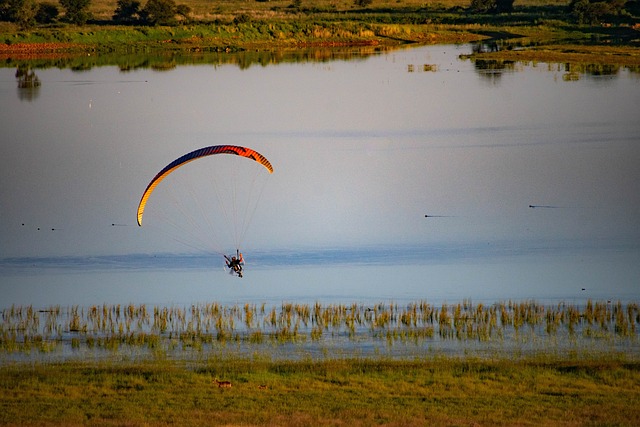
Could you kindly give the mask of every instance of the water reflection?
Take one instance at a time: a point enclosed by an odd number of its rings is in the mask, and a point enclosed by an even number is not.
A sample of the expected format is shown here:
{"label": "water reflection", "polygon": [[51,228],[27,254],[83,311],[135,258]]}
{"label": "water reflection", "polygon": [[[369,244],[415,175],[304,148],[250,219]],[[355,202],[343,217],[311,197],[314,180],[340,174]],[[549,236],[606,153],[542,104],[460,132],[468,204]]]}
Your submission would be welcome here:
{"label": "water reflection", "polygon": [[[568,81],[578,81],[582,76],[591,77],[611,77],[619,75],[625,69],[631,72],[639,72],[640,68],[613,64],[606,64],[588,63],[587,64],[566,62],[568,63],[549,63],[549,69],[551,72],[554,68],[564,71],[563,80]],[[521,70],[526,66],[535,66],[536,64],[529,61],[520,61],[496,59],[472,58],[475,70],[482,76],[492,79],[497,79],[503,74]]]}
{"label": "water reflection", "polygon": [[[228,52],[199,50],[195,51],[175,51],[171,50],[147,52],[135,52],[127,53],[117,52],[98,55],[63,55],[41,58],[25,58],[17,55],[3,58],[4,67],[18,67],[22,69],[56,68],[84,71],[97,67],[116,65],[122,72],[140,69],[170,70],[182,65],[237,65],[242,71],[256,65],[262,67],[284,63],[295,63],[363,60],[373,55],[408,48],[403,47],[369,46],[356,46],[352,47],[334,47],[287,50]],[[532,44],[521,41],[490,40],[469,45],[471,53],[461,55],[461,59],[470,59],[481,74],[499,75],[504,72],[514,71],[516,64],[531,65],[531,61],[521,61],[478,58],[473,55],[532,47]],[[618,74],[622,68],[633,72],[640,72],[640,67],[621,64],[575,63],[561,63],[567,68],[567,72],[597,76],[609,76]],[[408,70],[437,71],[437,64],[409,65]]]}
{"label": "water reflection", "polygon": [[519,64],[521,69],[525,66],[536,66],[537,62],[548,62],[550,72],[555,65],[559,68],[564,68],[565,73],[563,77],[563,81],[578,81],[582,76],[593,77],[600,77],[617,76],[623,69],[635,73],[640,72],[640,66],[620,64],[594,63],[546,61],[538,61],[503,59],[493,57],[488,58],[476,55],[529,48],[536,46],[543,46],[544,43],[519,40],[501,40],[493,39],[487,41],[471,44],[471,55],[460,55],[461,59],[470,59],[479,74],[493,80],[500,78],[506,72],[516,71]]}
{"label": "water reflection", "polygon": [[475,54],[481,53],[496,52],[500,51],[502,45],[496,40],[492,40],[484,42],[476,43],[472,45],[472,52]]}
{"label": "water reflection", "polygon": [[41,83],[35,72],[27,66],[18,66],[15,75],[18,82],[18,96],[20,100],[32,101],[38,96]]}
{"label": "water reflection", "polygon": [[76,71],[83,71],[102,66],[117,66],[122,71],[129,71],[140,69],[168,70],[183,65],[236,65],[241,69],[247,69],[253,66],[265,66],[286,63],[325,62],[343,60],[363,60],[368,57],[393,49],[381,46],[357,46],[346,48],[321,48],[271,51],[248,51],[231,53],[212,51],[204,51],[188,52],[167,50],[163,51],[126,53],[112,53],[97,55],[88,55],[76,56],[62,55],[58,57],[36,58],[23,58],[19,56],[3,58],[4,67],[50,68],[69,69]]}
{"label": "water reflection", "polygon": [[427,72],[434,72],[438,71],[438,65],[436,64],[422,64],[422,66],[417,66],[414,64],[408,64],[407,69],[408,72],[412,73],[416,71]]}
{"label": "water reflection", "polygon": [[500,78],[504,72],[512,72],[516,70],[516,62],[508,60],[495,60],[491,59],[487,60],[483,59],[477,59],[473,61],[475,69],[480,75],[491,80],[495,80]]}

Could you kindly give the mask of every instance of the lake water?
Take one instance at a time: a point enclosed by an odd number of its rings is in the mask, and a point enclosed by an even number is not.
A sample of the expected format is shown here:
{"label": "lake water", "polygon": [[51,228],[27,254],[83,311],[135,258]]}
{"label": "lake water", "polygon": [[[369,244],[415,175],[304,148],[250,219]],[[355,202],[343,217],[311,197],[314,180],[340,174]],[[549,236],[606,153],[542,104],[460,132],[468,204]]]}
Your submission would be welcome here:
{"label": "lake water", "polygon": [[[250,53],[190,64],[184,59],[150,67],[113,65],[32,68],[41,85],[22,89],[15,67],[0,68],[0,181],[0,311],[16,304],[38,307],[105,304],[187,305],[212,301],[224,303],[360,303],[428,301],[432,304],[521,300],[583,304],[588,300],[638,302],[640,290],[640,74],[623,66],[596,73],[557,64],[500,64],[487,67],[459,57],[472,51],[471,45],[419,47],[389,51],[333,51],[252,62]],[[142,193],[153,176],[170,161],[196,148],[221,144],[248,146],[265,155],[275,167],[262,192],[242,246],[247,262],[243,280],[226,274],[220,253],[198,244],[189,235],[168,237],[160,227],[138,227],[134,216]],[[229,253],[235,250],[234,243],[215,242]]]}

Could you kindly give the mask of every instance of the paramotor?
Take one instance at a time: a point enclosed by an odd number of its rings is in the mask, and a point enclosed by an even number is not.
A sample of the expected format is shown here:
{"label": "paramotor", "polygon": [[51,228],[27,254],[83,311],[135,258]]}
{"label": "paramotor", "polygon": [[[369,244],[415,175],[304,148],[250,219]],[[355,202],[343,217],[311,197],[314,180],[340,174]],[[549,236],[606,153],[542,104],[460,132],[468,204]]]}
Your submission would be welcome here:
{"label": "paramotor", "polygon": [[[273,173],[273,167],[266,157],[254,150],[246,147],[231,145],[216,145],[198,149],[183,155],[168,164],[157,173],[147,186],[141,197],[137,211],[137,224],[142,227],[143,219],[150,215],[150,224],[168,234],[175,240],[193,248],[207,252],[213,251],[223,255],[231,249],[238,251],[257,206],[267,176]],[[234,156],[217,156],[227,153]],[[186,164],[192,164],[183,169]],[[145,217],[145,208],[148,213]]]}

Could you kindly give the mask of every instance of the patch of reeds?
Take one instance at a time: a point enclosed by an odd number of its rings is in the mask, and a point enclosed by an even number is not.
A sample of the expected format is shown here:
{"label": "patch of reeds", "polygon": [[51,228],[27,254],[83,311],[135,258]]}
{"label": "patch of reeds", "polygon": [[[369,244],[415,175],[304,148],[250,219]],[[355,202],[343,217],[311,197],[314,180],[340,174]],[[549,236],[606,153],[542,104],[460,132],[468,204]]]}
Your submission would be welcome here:
{"label": "patch of reeds", "polygon": [[392,346],[397,342],[419,346],[444,342],[509,344],[524,341],[556,342],[565,338],[582,342],[632,346],[637,344],[640,309],[637,303],[606,302],[589,300],[583,305],[567,304],[543,305],[533,301],[509,301],[488,305],[465,300],[456,304],[443,304],[439,307],[423,300],[401,306],[397,303],[361,304],[301,304],[286,302],[271,307],[266,304],[223,305],[217,302],[194,304],[189,306],[103,305],[37,308],[13,305],[3,310],[0,325],[0,353],[40,351],[45,353],[70,344],[73,350],[82,348],[116,350],[123,346],[132,347],[201,350],[211,346],[233,342],[245,345],[302,343],[306,342],[329,343],[336,338],[355,342],[372,341]]}

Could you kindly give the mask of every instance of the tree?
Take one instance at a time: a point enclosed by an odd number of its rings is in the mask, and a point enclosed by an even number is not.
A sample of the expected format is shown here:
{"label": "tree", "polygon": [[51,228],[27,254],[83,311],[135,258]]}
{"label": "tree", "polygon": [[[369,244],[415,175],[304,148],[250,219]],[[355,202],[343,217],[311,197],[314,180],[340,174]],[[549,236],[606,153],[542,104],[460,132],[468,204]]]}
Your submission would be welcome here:
{"label": "tree", "polygon": [[637,17],[640,16],[640,0],[630,0],[625,3],[624,8],[628,13],[632,15]]}
{"label": "tree", "polygon": [[514,0],[471,0],[470,10],[477,13],[509,13],[513,12],[513,6]]}
{"label": "tree", "polygon": [[34,25],[38,6],[35,0],[0,0],[0,20],[3,20],[16,23],[23,28],[28,28]]}
{"label": "tree", "polygon": [[182,4],[178,4],[176,7],[176,14],[182,17],[184,20],[189,21],[190,18],[189,15],[191,13],[191,9],[188,5]]}
{"label": "tree", "polygon": [[579,24],[587,24],[591,25],[601,23],[606,16],[614,16],[619,14],[624,10],[625,4],[622,0],[572,0],[569,6],[569,12]]}
{"label": "tree", "polygon": [[114,12],[112,19],[119,22],[127,23],[131,23],[136,21],[139,16],[141,3],[137,0],[117,0],[117,7]]}
{"label": "tree", "polygon": [[488,13],[494,8],[496,0],[471,0],[470,9],[472,11],[478,13]]}
{"label": "tree", "polygon": [[363,8],[371,5],[373,1],[374,0],[355,0],[354,3],[356,6],[363,7]]}
{"label": "tree", "polygon": [[65,10],[65,19],[70,22],[79,25],[84,25],[91,16],[88,10],[89,5],[91,0],[59,0],[60,4]]}
{"label": "tree", "polygon": [[143,20],[149,24],[154,25],[171,25],[176,22],[175,17],[177,13],[176,5],[174,0],[148,0],[144,8],[140,11],[140,15]]}
{"label": "tree", "polygon": [[54,22],[58,18],[59,12],[57,5],[53,3],[48,2],[44,2],[39,4],[36,16],[36,21],[39,23],[48,24]]}
{"label": "tree", "polygon": [[514,0],[496,0],[495,11],[495,13],[509,13],[513,12],[513,6]]}
{"label": "tree", "polygon": [[251,22],[252,19],[250,15],[245,13],[238,14],[240,15],[235,16],[232,22],[235,25],[243,24]]}
{"label": "tree", "polygon": [[0,0],[0,21],[10,21],[9,16],[10,5],[10,1],[8,0]]}
{"label": "tree", "polygon": [[28,28],[33,27],[36,23],[36,17],[38,9],[38,5],[35,0],[20,0],[21,6],[16,10],[15,21],[22,28]]}

